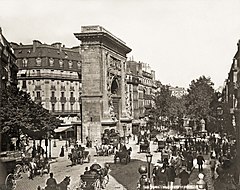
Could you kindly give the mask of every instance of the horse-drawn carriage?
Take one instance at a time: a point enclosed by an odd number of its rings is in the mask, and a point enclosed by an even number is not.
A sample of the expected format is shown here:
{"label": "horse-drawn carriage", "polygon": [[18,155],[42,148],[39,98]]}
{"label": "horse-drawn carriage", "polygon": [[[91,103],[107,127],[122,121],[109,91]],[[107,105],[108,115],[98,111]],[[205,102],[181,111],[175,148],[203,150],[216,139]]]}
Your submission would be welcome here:
{"label": "horse-drawn carriage", "polygon": [[85,150],[85,147],[83,147],[75,145],[75,147],[71,149],[71,151],[68,155],[68,157],[71,161],[73,166],[74,165],[79,164],[83,164],[84,162],[88,162],[88,164],[91,160],[91,157],[89,153],[89,151]]}
{"label": "horse-drawn carriage", "polygon": [[165,148],[166,142],[165,140],[158,140],[158,146],[157,151],[160,152]]}
{"label": "horse-drawn carriage", "polygon": [[100,146],[95,146],[96,150],[97,156],[107,156],[113,154],[115,150],[115,146],[114,148],[113,145],[98,145]]}
{"label": "horse-drawn carriage", "polygon": [[125,164],[129,163],[131,159],[130,155],[131,155],[132,148],[131,147],[127,149],[125,145],[119,150],[121,151],[117,151],[114,157],[114,162],[116,165],[118,158],[121,164],[124,160]]}
{"label": "horse-drawn carriage", "polygon": [[37,158],[34,158],[30,161],[29,166],[29,173],[28,177],[31,179],[32,179],[36,176],[38,175],[43,176],[43,174],[47,174],[50,173],[50,164],[47,158],[35,157]]}
{"label": "horse-drawn carriage", "polygon": [[145,138],[146,139],[141,139],[140,144],[140,148],[139,152],[141,153],[142,152],[146,152],[146,153],[150,152],[150,142]]}
{"label": "horse-drawn carriage", "polygon": [[98,190],[105,189],[109,181],[109,177],[108,173],[109,169],[109,165],[107,163],[103,169],[99,164],[95,163],[90,167],[90,169],[89,171],[85,171],[84,174],[80,176],[80,182],[79,186],[81,190]]}
{"label": "horse-drawn carriage", "polygon": [[0,190],[2,185],[3,186],[2,188],[8,190],[17,188],[16,187],[16,181],[22,178],[22,172],[26,172],[28,169],[27,156],[26,158],[22,151],[5,151],[0,153],[0,169],[1,173],[0,178]]}

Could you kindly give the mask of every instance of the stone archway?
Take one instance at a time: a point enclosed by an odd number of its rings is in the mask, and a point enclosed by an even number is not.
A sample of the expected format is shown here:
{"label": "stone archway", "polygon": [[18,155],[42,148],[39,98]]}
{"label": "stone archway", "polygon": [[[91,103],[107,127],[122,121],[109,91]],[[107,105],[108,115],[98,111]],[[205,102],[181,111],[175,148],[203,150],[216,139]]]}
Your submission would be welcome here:
{"label": "stone archway", "polygon": [[[103,126],[120,126],[120,119],[114,120],[109,111],[111,108],[116,115],[115,118],[124,118],[126,110],[125,103],[125,94],[124,89],[125,83],[125,71],[126,54],[130,52],[131,50],[124,42],[114,36],[102,27],[100,26],[83,26],[81,32],[82,33],[75,33],[76,37],[81,40],[82,60],[81,77],[82,75],[82,93],[81,97],[82,107],[82,115],[83,141],[87,136],[91,140],[101,142],[101,134],[104,128]],[[80,136],[78,132],[78,140]]]}

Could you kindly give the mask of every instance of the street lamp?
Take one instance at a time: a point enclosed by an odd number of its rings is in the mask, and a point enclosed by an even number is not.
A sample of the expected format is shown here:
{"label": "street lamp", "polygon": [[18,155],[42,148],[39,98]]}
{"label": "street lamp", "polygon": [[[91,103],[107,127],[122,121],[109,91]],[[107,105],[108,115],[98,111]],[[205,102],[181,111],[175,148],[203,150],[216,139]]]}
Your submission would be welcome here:
{"label": "street lamp", "polygon": [[222,106],[219,105],[216,109],[216,111],[218,116],[220,127],[220,131],[219,129],[221,137],[222,137],[222,120],[223,110]]}
{"label": "street lamp", "polygon": [[147,154],[146,155],[148,166],[148,177],[150,180],[150,165],[152,161],[152,157],[153,155],[149,153]]}
{"label": "street lamp", "polygon": [[197,189],[200,190],[206,190],[206,182],[203,180],[204,176],[202,173],[199,173],[198,178],[199,176],[199,181],[196,182]]}
{"label": "street lamp", "polygon": [[126,143],[126,125],[123,125],[124,138],[124,146]]}

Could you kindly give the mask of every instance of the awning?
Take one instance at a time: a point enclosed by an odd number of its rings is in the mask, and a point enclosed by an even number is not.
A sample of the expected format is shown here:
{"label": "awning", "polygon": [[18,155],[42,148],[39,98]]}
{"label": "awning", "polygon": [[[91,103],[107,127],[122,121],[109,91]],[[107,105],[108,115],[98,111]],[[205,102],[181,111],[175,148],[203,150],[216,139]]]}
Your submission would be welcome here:
{"label": "awning", "polygon": [[69,131],[74,131],[72,128],[72,126],[68,126],[64,127],[59,127],[55,129],[54,130],[55,133],[57,133]]}

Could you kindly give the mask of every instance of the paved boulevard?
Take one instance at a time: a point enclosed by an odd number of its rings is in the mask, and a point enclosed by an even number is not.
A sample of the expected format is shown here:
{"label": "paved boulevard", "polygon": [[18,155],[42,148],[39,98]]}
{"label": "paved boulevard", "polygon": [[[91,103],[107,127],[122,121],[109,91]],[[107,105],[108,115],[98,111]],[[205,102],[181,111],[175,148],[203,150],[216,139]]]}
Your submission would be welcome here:
{"label": "paved boulevard", "polygon": [[[62,158],[56,158],[56,162],[52,163],[51,166],[51,172],[53,172],[55,177],[58,183],[59,182],[63,180],[63,179],[66,175],[70,175],[71,177],[70,189],[76,189],[79,183],[80,175],[84,173],[85,167],[90,166],[96,158],[97,162],[103,166],[105,162],[113,162],[113,155],[111,156],[104,156],[98,157],[94,156],[95,152],[95,148],[91,148],[93,149],[90,149],[91,158],[91,162],[89,163],[85,163],[82,165],[71,166],[71,162],[67,158],[67,152],[65,152],[65,156]],[[38,184],[39,185],[44,188],[46,180],[49,176],[46,174],[42,177],[38,176],[31,180],[27,178],[27,174],[24,174],[22,179],[18,181],[17,182],[17,190],[33,190],[37,189]],[[137,143],[134,141],[130,141],[130,143],[126,146],[131,146],[133,150],[130,158],[146,161],[146,154],[144,153],[139,154],[138,152],[139,150],[139,146],[135,144]],[[125,188],[120,184],[112,177],[110,175],[110,181],[106,189],[116,189],[120,190]],[[153,159],[152,163],[156,163],[158,159],[161,159],[160,155],[162,154],[153,152],[157,149],[157,145],[151,143],[151,152],[153,155]],[[52,156],[54,157],[59,155],[61,146],[65,143],[64,141],[61,141],[57,142],[57,147],[52,147]],[[196,176],[192,176],[193,181],[196,181],[197,177],[197,171],[195,175]],[[137,169],[136,167],[136,173],[137,171],[138,167]]]}

